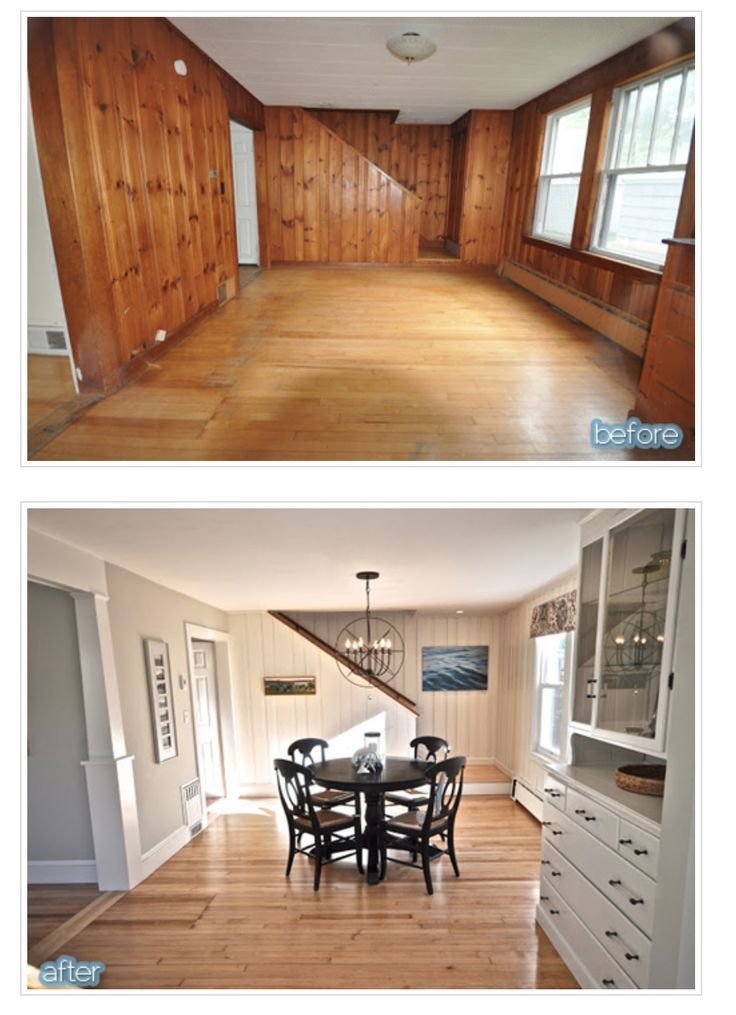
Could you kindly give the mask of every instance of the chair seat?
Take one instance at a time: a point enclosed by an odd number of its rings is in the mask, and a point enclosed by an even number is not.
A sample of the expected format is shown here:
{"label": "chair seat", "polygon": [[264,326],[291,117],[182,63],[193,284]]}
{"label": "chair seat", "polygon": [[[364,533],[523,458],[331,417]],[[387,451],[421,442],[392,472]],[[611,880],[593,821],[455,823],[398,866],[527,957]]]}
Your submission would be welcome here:
{"label": "chair seat", "polygon": [[426,806],[430,801],[425,789],[420,788],[390,793],[386,793],[384,798],[386,802],[412,808],[416,808]]}
{"label": "chair seat", "polygon": [[[327,832],[331,832],[347,828],[352,828],[354,824],[354,820],[353,816],[347,815],[332,811],[326,810],[315,811],[315,815],[321,831]],[[312,831],[312,822],[307,818],[296,816],[294,820],[296,826],[306,831]]]}
{"label": "chair seat", "polygon": [[354,794],[350,792],[328,789],[311,794],[312,803],[316,806],[325,807],[330,807],[351,802],[354,800]]}
{"label": "chair seat", "polygon": [[[405,812],[384,821],[384,828],[390,831],[398,832],[402,834],[415,836],[421,834],[424,824],[426,813],[425,811],[414,810]],[[430,834],[438,834],[448,823],[443,819],[436,819],[430,823]]]}

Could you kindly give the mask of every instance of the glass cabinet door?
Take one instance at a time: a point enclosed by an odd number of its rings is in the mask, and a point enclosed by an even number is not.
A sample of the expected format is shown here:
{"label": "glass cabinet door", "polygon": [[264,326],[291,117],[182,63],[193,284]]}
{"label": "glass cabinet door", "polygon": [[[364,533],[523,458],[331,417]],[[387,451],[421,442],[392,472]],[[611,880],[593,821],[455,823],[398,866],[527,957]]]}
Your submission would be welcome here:
{"label": "glass cabinet door", "polygon": [[672,558],[675,511],[668,509],[642,511],[610,533],[605,617],[597,693],[596,726],[601,731],[653,739],[656,733],[662,659],[667,633],[665,624]]}
{"label": "glass cabinet door", "polygon": [[582,549],[581,568],[578,595],[575,656],[576,660],[572,717],[574,722],[590,725],[592,716],[592,707],[595,696],[596,678],[595,668],[603,540],[599,539]]}

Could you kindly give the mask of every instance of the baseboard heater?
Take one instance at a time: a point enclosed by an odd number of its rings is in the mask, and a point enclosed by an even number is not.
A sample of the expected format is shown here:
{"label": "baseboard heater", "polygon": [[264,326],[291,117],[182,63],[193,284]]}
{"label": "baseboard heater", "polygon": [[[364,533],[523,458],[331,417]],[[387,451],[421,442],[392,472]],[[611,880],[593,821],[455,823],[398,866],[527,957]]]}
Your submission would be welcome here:
{"label": "baseboard heater", "polygon": [[192,838],[202,830],[204,813],[200,780],[195,778],[181,786],[181,793],[184,825],[189,829]]}
{"label": "baseboard heater", "polygon": [[513,800],[521,805],[531,813],[538,821],[542,822],[543,808],[543,800],[539,794],[525,783],[518,779],[514,778],[512,782],[512,789],[511,796]]}
{"label": "baseboard heater", "polygon": [[650,330],[645,322],[603,302],[571,288],[521,264],[505,259],[499,269],[499,275],[524,288],[559,310],[607,337],[642,359]]}

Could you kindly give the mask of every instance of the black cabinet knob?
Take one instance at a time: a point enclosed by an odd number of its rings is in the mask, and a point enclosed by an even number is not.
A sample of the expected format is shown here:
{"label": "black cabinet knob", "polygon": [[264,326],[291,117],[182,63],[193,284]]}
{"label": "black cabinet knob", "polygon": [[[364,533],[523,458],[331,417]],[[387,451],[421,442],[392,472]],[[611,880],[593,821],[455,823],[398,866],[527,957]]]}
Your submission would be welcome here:
{"label": "black cabinet knob", "polygon": [[554,830],[553,828],[552,832],[553,833],[551,834],[555,836],[563,834],[561,830]]}
{"label": "black cabinet knob", "polygon": [[555,871],[551,871],[551,876],[553,877],[557,877],[561,876],[561,872]]}
{"label": "black cabinet knob", "polygon": [[550,909],[549,911],[550,915],[559,915],[559,910],[555,909]]}
{"label": "black cabinet knob", "polygon": [[626,954],[625,952],[625,958],[630,961],[636,960],[640,959],[638,955],[632,954],[627,952]]}
{"label": "black cabinet knob", "polygon": [[602,982],[604,986],[615,986],[615,981],[612,979],[603,979]]}
{"label": "black cabinet knob", "polygon": [[548,901],[549,897],[545,895],[540,895],[540,901]]}
{"label": "black cabinet knob", "polygon": [[618,937],[618,933],[615,931],[606,930],[608,931],[605,931],[605,935],[610,938],[613,938]]}
{"label": "black cabinet knob", "polygon": [[574,814],[583,815],[586,813],[585,809],[576,809]]}
{"label": "black cabinet knob", "polygon": [[625,845],[630,845],[632,844],[632,840],[630,839],[620,839],[618,844]]}
{"label": "black cabinet knob", "polygon": [[550,861],[546,859],[542,859],[541,862],[542,865],[550,865],[551,861]]}
{"label": "black cabinet knob", "polygon": [[634,849],[634,851],[635,855],[639,856],[644,855],[648,855],[648,850],[644,849]]}
{"label": "black cabinet knob", "polygon": [[645,904],[643,899],[638,899],[630,898],[629,901],[631,905]]}
{"label": "black cabinet knob", "polygon": [[549,820],[543,820],[542,823],[543,826],[549,826],[553,823]]}
{"label": "black cabinet knob", "polygon": [[594,816],[587,816],[583,819],[587,822],[596,820],[596,817]]}
{"label": "black cabinet knob", "polygon": [[611,879],[607,883],[611,886],[619,886],[621,885],[621,881],[619,880]]}

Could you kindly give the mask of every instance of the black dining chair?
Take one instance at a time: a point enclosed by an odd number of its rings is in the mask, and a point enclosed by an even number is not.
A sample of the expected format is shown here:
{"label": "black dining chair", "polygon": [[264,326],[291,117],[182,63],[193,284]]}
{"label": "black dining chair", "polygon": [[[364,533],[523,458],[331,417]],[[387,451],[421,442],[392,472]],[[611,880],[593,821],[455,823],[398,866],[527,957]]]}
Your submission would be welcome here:
{"label": "black dining chair", "polygon": [[[409,745],[413,750],[413,756],[415,760],[422,760],[434,763],[446,759],[450,752],[450,745],[444,738],[427,735],[414,738]],[[411,810],[416,810],[427,805],[428,799],[429,786],[425,785],[412,789],[404,790],[385,794],[384,799],[386,804],[402,806]]]}
{"label": "black dining chair", "polygon": [[[387,861],[422,869],[428,894],[434,894],[430,866],[432,861],[444,855],[449,855],[456,877],[460,876],[454,843],[454,833],[456,817],[462,794],[465,757],[455,756],[435,764],[426,772],[429,785],[429,797],[426,811],[410,810],[398,815],[386,818],[382,823],[381,850],[381,878],[385,877]],[[410,852],[412,861],[401,860],[388,856],[388,850]],[[432,844],[431,840],[438,836],[446,837],[446,847],[442,848]],[[421,855],[421,865],[415,862],[417,855]]]}
{"label": "black dining chair", "polygon": [[[359,815],[349,815],[324,809],[315,809],[311,792],[312,776],[309,768],[285,759],[275,759],[274,766],[277,776],[278,791],[287,820],[289,832],[289,851],[285,875],[290,876],[295,854],[302,853],[315,861],[314,890],[319,891],[322,866],[355,855],[358,872],[363,874],[362,851],[362,835]],[[311,835],[315,841],[310,848],[301,847],[299,843],[303,834]],[[348,837],[336,833],[352,829],[352,835]]]}
{"label": "black dining chair", "polygon": [[[326,760],[326,749],[330,746],[326,740],[318,738],[301,738],[291,743],[287,750],[290,759],[306,767],[310,767],[315,764],[322,763]],[[312,803],[319,807],[330,809],[334,807],[350,804],[355,802],[357,807],[356,797],[354,793],[331,789],[320,789],[312,792]]]}

